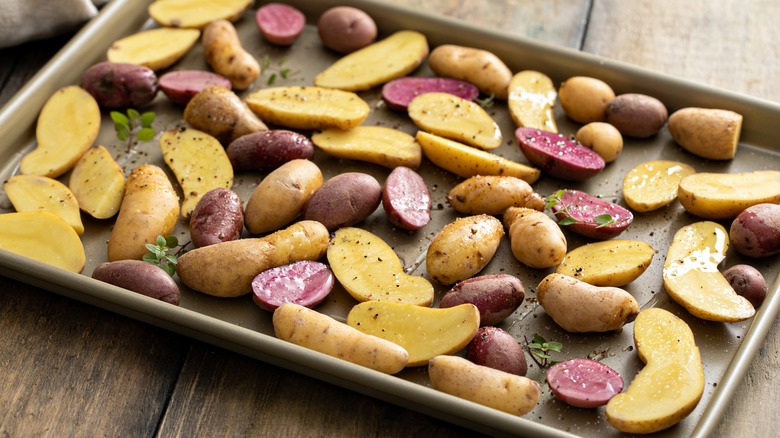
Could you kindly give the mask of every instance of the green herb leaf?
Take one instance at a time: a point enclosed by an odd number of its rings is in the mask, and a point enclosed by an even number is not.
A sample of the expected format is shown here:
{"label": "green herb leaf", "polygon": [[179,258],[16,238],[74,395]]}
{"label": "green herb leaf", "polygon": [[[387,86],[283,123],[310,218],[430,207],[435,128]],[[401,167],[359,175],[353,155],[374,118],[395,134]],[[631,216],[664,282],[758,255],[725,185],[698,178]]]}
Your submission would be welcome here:
{"label": "green herb leaf", "polygon": [[140,129],[137,134],[136,136],[138,140],[143,141],[149,141],[153,139],[156,133],[155,130],[150,128],[145,127],[141,129]]}
{"label": "green herb leaf", "polygon": [[186,252],[184,248],[186,245],[182,246],[177,252],[172,251],[179,246],[178,239],[174,236],[166,236],[158,235],[154,244],[146,244],[145,246],[149,252],[142,257],[142,260],[157,266],[165,270],[171,277],[175,274],[179,256]]}
{"label": "green herb leaf", "polygon": [[151,126],[157,115],[153,112],[144,112],[140,117],[141,126],[145,128],[151,128]]}
{"label": "green herb leaf", "polygon": [[557,362],[549,360],[553,357],[548,352],[560,352],[563,346],[560,342],[551,341],[547,341],[541,336],[537,334],[533,336],[533,341],[529,341],[525,338],[525,346],[531,356],[531,359],[541,367],[539,368],[545,368]]}
{"label": "green herb leaf", "polygon": [[121,112],[115,111],[111,111],[110,116],[115,125],[120,125],[128,127],[130,126],[130,122],[128,118],[123,114]]}
{"label": "green herb leaf", "polygon": [[558,224],[562,226],[566,226],[574,224],[578,223],[576,222],[578,221],[571,217],[564,217],[558,221]]}
{"label": "green herb leaf", "polygon": [[269,77],[267,81],[267,85],[272,86],[276,79],[276,73],[272,73]]}
{"label": "green herb leaf", "polygon": [[130,108],[127,110],[127,114],[130,120],[134,121],[134,122],[140,118],[140,115],[138,111],[134,109]]}
{"label": "green herb leaf", "polygon": [[614,219],[611,215],[607,214],[603,214],[595,217],[594,220],[598,225],[597,228],[599,228],[607,226],[612,224],[616,222],[615,221]]}
{"label": "green herb leaf", "polygon": [[130,136],[130,130],[127,126],[119,124],[120,125],[115,125],[115,129],[118,139],[122,140],[123,141],[127,140]]}

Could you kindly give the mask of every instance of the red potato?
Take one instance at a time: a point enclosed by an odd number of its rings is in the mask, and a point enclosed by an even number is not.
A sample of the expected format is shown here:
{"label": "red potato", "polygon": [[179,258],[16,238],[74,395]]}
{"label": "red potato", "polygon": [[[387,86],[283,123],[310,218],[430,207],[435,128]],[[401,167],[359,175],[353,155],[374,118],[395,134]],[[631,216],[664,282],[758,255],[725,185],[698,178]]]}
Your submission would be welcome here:
{"label": "red potato", "polygon": [[604,364],[587,358],[575,358],[552,365],[546,372],[546,380],[551,390],[559,400],[572,406],[583,408],[593,408],[605,405],[614,396],[621,392],[624,385],[623,379],[615,370]]}
{"label": "red potato", "polygon": [[231,90],[231,84],[230,80],[218,74],[209,71],[191,70],[180,70],[166,73],[159,78],[159,85],[164,94],[174,103],[182,105],[186,105],[192,98],[196,94],[211,85],[219,85]]}
{"label": "red potato", "polygon": [[325,47],[343,54],[350,53],[372,44],[377,38],[377,27],[375,22],[365,11],[349,6],[336,6],[325,11],[320,17],[317,24],[319,37]]}
{"label": "red potato", "polygon": [[426,183],[418,173],[408,167],[398,166],[387,176],[382,194],[382,204],[389,221],[394,225],[400,228],[412,231],[420,229],[429,223],[431,219],[430,211],[432,202]]}
{"label": "red potato", "polygon": [[92,278],[148,296],[171,304],[178,305],[180,301],[180,291],[177,284],[169,274],[159,267],[140,260],[127,259],[102,263],[95,268],[92,274]]}
{"label": "red potato", "polygon": [[524,286],[518,278],[508,274],[493,274],[469,278],[458,283],[449,290],[440,300],[439,307],[444,308],[453,307],[461,304],[468,303],[475,305],[480,313],[480,326],[487,326],[499,324],[520,306],[524,299]]}
{"label": "red potato", "polygon": [[646,138],[656,135],[664,126],[668,118],[668,110],[660,100],[651,96],[637,93],[625,93],[617,96],[608,103],[606,109],[606,121],[615,127],[622,135],[638,138]]}
{"label": "red potato", "polygon": [[514,133],[522,152],[529,161],[553,177],[568,181],[580,181],[588,179],[601,172],[605,166],[605,160],[594,151],[560,134],[554,133],[533,128],[518,128]]}
{"label": "red potato", "polygon": [[472,339],[467,347],[467,359],[476,364],[485,366],[521,376],[525,376],[527,372],[527,363],[523,349],[511,334],[500,328],[491,326],[485,326],[478,329],[476,336]]}
{"label": "red potato", "polygon": [[110,62],[106,61],[94,65],[87,69],[82,76],[80,86],[93,96],[101,108],[112,109],[119,109],[131,107],[137,108],[149,104],[157,95],[159,88],[158,78],[153,70],[140,65],[126,63]]}
{"label": "red potato", "polygon": [[280,3],[268,3],[258,9],[255,16],[257,26],[262,36],[270,43],[281,46],[288,46],[294,43],[300,36],[305,26],[306,22],[304,14],[299,10],[292,6]]}
{"label": "red potato", "polygon": [[762,203],[747,208],[738,215],[731,224],[729,233],[731,241],[736,251],[743,255],[757,258],[768,257],[780,253],[780,204]]}
{"label": "red potato", "polygon": [[290,264],[281,266],[264,271],[257,275],[252,281],[253,301],[264,310],[273,311],[284,303],[292,303],[311,308],[322,302],[332,290],[335,282],[335,277],[327,265],[316,261],[303,260]]}
{"label": "red potato", "polygon": [[382,189],[380,184],[373,176],[358,172],[348,172],[335,176],[324,182],[322,186],[309,197],[301,213],[303,219],[316,221],[321,223],[331,232],[339,228],[354,225],[370,216],[380,204],[382,195]]}
{"label": "red potato", "polygon": [[244,224],[243,206],[241,200],[237,194],[228,188],[215,188],[206,193],[197,203],[191,214],[189,224],[192,244],[196,247],[201,247],[213,244],[240,239]]}
{"label": "red potato", "polygon": [[242,136],[232,141],[228,146],[226,150],[229,159],[235,171],[254,171],[263,172],[273,170],[286,163],[295,159],[311,159],[314,154],[314,146],[310,139],[299,133],[287,130],[277,129],[266,131],[259,131]]}
{"label": "red potato", "polygon": [[451,94],[473,102],[478,97],[479,91],[476,86],[468,82],[451,78],[429,77],[402,77],[386,83],[382,88],[382,98],[389,108],[406,111],[411,100],[418,95],[429,92],[442,92]]}
{"label": "red potato", "polygon": [[[578,190],[565,190],[557,202],[551,208],[559,222],[563,221],[566,227],[576,233],[592,239],[605,240],[615,237],[624,231],[633,221],[633,213],[619,205],[601,199]],[[610,215],[611,223],[605,225],[601,218],[607,219],[605,215]]]}
{"label": "red potato", "polygon": [[732,266],[723,272],[723,275],[737,294],[746,298],[755,308],[760,307],[766,297],[768,290],[768,286],[765,279],[759,270],[749,265],[741,264]]}

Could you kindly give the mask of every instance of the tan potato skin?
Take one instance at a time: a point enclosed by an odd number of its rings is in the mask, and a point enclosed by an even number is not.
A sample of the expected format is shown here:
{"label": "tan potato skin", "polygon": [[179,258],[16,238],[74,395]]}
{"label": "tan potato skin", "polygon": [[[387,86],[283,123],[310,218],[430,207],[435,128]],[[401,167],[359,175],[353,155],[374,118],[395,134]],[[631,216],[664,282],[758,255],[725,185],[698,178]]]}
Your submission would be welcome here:
{"label": "tan potato skin", "polygon": [[675,111],[669,118],[667,123],[669,131],[675,141],[687,151],[700,157],[716,160],[732,160],[736,154],[742,126],[743,116],[733,111],[717,109],[689,107]]}
{"label": "tan potato skin", "polygon": [[227,297],[234,297],[251,293],[251,280],[262,271],[301,260],[318,260],[326,253],[329,237],[328,231],[321,223],[313,221],[301,221],[281,230],[261,238],[252,238],[223,242],[192,250],[179,257],[177,268],[177,274],[184,284],[195,290],[214,296]]}
{"label": "tan potato skin", "polygon": [[436,236],[428,248],[426,260],[427,272],[432,279],[442,284],[452,284],[471,277],[483,269],[493,258],[503,236],[504,232],[501,222],[497,219],[488,215],[476,215],[463,218],[459,218],[445,226]]}
{"label": "tan potato skin", "polygon": [[466,214],[484,214],[497,215],[502,214],[508,207],[526,207],[541,211],[545,208],[545,201],[539,194],[534,192],[531,186],[524,180],[512,176],[478,175],[467,179],[457,185],[450,190],[447,199],[450,204],[456,211]]}
{"label": "tan potato skin", "polygon": [[148,251],[145,246],[148,242],[154,244],[158,235],[167,236],[172,233],[177,223],[179,214],[179,198],[164,171],[160,167],[150,164],[143,164],[134,169],[127,178],[125,194],[114,226],[108,241],[108,260],[113,261],[127,259],[141,259]]}
{"label": "tan potato skin", "polygon": [[243,90],[247,88],[259,77],[261,69],[257,60],[243,48],[235,28],[229,20],[221,19],[210,22],[203,30],[202,43],[206,61],[215,71],[230,80],[234,89]]}
{"label": "tan potato skin", "polygon": [[567,240],[559,225],[543,212],[524,207],[510,207],[505,212],[503,218],[504,224],[508,230],[512,252],[516,259],[526,265],[533,268],[549,268],[559,265],[563,260],[567,252]]}
{"label": "tan potato skin", "polygon": [[191,127],[208,133],[216,138],[225,146],[234,140],[244,135],[259,131],[268,131],[267,127],[233,91],[218,85],[211,85],[195,95],[186,106],[184,112],[184,119]]}
{"label": "tan potato skin", "polygon": [[440,355],[430,359],[428,369],[432,387],[437,390],[511,414],[521,416],[531,411],[536,405],[541,393],[540,385],[535,381],[528,378],[488,367],[475,364],[459,356]]}
{"label": "tan potato skin", "polygon": [[508,96],[508,90],[513,74],[503,61],[494,54],[485,50],[448,44],[437,47],[431,51],[428,60],[430,68],[438,75],[462,80],[472,83],[485,94],[492,95],[497,99],[506,100]]}
{"label": "tan potato skin", "polygon": [[388,374],[394,374],[404,369],[408,360],[408,353],[403,347],[381,338],[364,333],[348,325],[316,311],[294,303],[285,303],[275,310],[272,318],[275,335],[280,339],[335,357]]}

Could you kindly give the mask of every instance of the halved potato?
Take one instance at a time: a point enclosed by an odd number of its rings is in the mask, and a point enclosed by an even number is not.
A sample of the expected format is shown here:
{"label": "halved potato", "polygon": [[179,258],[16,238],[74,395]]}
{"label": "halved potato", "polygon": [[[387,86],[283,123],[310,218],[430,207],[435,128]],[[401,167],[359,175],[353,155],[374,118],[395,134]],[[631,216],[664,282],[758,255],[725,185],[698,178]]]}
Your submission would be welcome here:
{"label": "halved potato", "polygon": [[682,178],[695,173],[695,169],[691,166],[681,162],[665,160],[656,160],[639,164],[629,171],[623,179],[622,188],[624,199],[629,207],[635,211],[642,213],[656,210],[669,204],[677,198],[679,183]]}
{"label": "halved potato", "polygon": [[531,70],[524,70],[515,74],[509,84],[507,104],[510,115],[517,127],[535,128],[556,133],[558,132],[553,111],[557,97],[557,91],[551,79],[546,75],[540,72]]}
{"label": "halved potato", "polygon": [[761,203],[780,203],[780,170],[758,170],[753,172],[735,173],[697,173],[684,177],[680,182],[678,190],[678,197],[685,210],[692,214],[703,218],[712,220],[733,219],[746,208]]}
{"label": "halved potato", "polygon": [[403,166],[415,169],[420,165],[422,154],[421,148],[413,136],[396,129],[378,126],[358,126],[349,130],[328,129],[312,135],[311,140],[318,147],[330,155],[340,158],[363,161],[390,168]]}
{"label": "halved potato", "polygon": [[314,86],[291,86],[266,88],[256,91],[247,96],[246,102],[252,110],[265,122],[295,129],[316,130],[335,128],[346,130],[353,128],[359,125],[367,118],[370,111],[369,105],[355,93],[347,91]]}
{"label": "halved potato", "polygon": [[100,145],[90,149],[81,157],[72,170],[69,181],[69,187],[78,202],[79,208],[97,219],[106,219],[114,216],[119,211],[125,190],[125,176],[123,171],[105,147]]}
{"label": "halved potato", "polygon": [[321,87],[334,88],[349,91],[356,91],[367,90],[396,78],[404,76],[415,70],[425,59],[429,52],[428,44],[425,36],[419,32],[408,30],[403,30],[395,33],[382,40],[344,56],[314,78],[314,84]]}
{"label": "halved potato", "polygon": [[57,180],[43,176],[33,175],[15,175],[4,183],[3,187],[10,201],[18,212],[33,211],[47,211],[56,215],[71,225],[78,235],[84,234],[84,229],[77,200],[69,188]]}
{"label": "halved potato", "polygon": [[556,273],[570,276],[596,286],[610,286],[619,287],[629,284],[643,274],[652,262],[655,251],[650,245],[642,241],[630,240],[608,240],[586,244],[568,252],[561,263],[556,267]]}
{"label": "halved potato", "polygon": [[145,66],[155,71],[161,70],[174,64],[186,54],[199,39],[201,32],[195,29],[161,28],[157,28],[136,33],[116,41],[111,46],[106,53],[109,61],[135,64]]}
{"label": "halved potato", "polygon": [[675,141],[687,151],[700,157],[716,160],[729,160],[734,158],[739,144],[743,118],[741,114],[728,110],[709,108],[690,107],[679,109],[669,116],[667,124],[670,133]]}
{"label": "halved potato", "polygon": [[236,21],[253,2],[249,0],[157,0],[148,7],[148,12],[151,18],[161,26],[165,27],[201,29],[211,22],[220,19],[226,19],[230,21]]}
{"label": "halved potato", "polygon": [[499,127],[490,115],[478,104],[474,102],[449,93],[439,92],[427,92],[416,97],[408,104],[408,114],[417,126],[422,130],[485,150],[495,149],[501,145],[503,138]]}
{"label": "halved potato", "polygon": [[0,214],[0,248],[33,259],[64,269],[74,272],[79,273],[83,270],[86,259],[84,248],[80,239],[74,228],[58,216],[45,211],[32,211]]}
{"label": "halved potato", "polygon": [[21,159],[20,170],[22,174],[40,175],[55,178],[70,170],[81,156],[95,141],[100,130],[101,114],[96,100],[85,90],[77,86],[67,86],[55,92],[44,105],[37,120],[36,133],[37,147]]}

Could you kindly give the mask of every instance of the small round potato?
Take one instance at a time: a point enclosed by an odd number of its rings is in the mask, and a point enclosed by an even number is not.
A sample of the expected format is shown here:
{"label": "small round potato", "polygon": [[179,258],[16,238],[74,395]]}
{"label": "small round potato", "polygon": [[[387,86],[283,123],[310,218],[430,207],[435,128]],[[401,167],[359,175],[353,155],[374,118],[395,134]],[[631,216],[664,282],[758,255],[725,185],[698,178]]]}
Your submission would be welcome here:
{"label": "small round potato", "polygon": [[467,348],[467,359],[479,365],[485,366],[521,376],[525,376],[527,372],[527,363],[524,352],[521,346],[510,333],[500,328],[492,326],[484,326],[478,330],[476,336],[472,339]]}
{"label": "small round potato", "polygon": [[761,306],[768,292],[768,287],[765,279],[759,270],[749,265],[742,264],[735,265],[727,269],[723,274],[737,294],[746,298],[755,307]]}
{"label": "small round potato", "polygon": [[359,9],[347,6],[338,6],[329,9],[322,14],[317,23],[319,37],[325,46],[337,52],[345,54],[350,53],[367,46],[374,42],[377,36],[377,27],[371,16]]}
{"label": "small round potato", "polygon": [[577,122],[585,124],[593,122],[600,122],[606,120],[607,105],[615,98],[615,93],[609,85],[602,81],[593,77],[579,76],[574,76],[562,83],[559,89],[559,100],[564,111],[568,117]]}
{"label": "small round potato", "polygon": [[618,129],[624,135],[637,138],[648,138],[658,133],[666,123],[668,116],[668,110],[661,101],[651,96],[637,93],[627,93],[616,96],[607,106],[606,111],[607,121]]}
{"label": "small round potato", "polygon": [[759,258],[771,256],[780,252],[780,204],[762,203],[747,208],[738,215],[731,224],[729,233],[731,241],[736,251],[743,255]]}
{"label": "small round potato", "polygon": [[575,137],[576,141],[591,149],[603,158],[606,163],[616,160],[623,150],[623,138],[619,130],[611,124],[603,122],[592,122],[585,125],[578,130]]}
{"label": "small round potato", "polygon": [[427,250],[426,265],[429,276],[440,284],[453,284],[471,277],[479,272],[492,260],[505,233],[501,222],[493,216],[483,214],[459,218],[443,227],[433,240]]}
{"label": "small round potato", "polygon": [[354,225],[370,216],[378,207],[381,202],[382,190],[380,183],[371,175],[359,172],[347,172],[335,176],[324,182],[322,186],[313,193],[304,206],[302,212],[303,218],[320,222],[331,232],[339,228]]}

